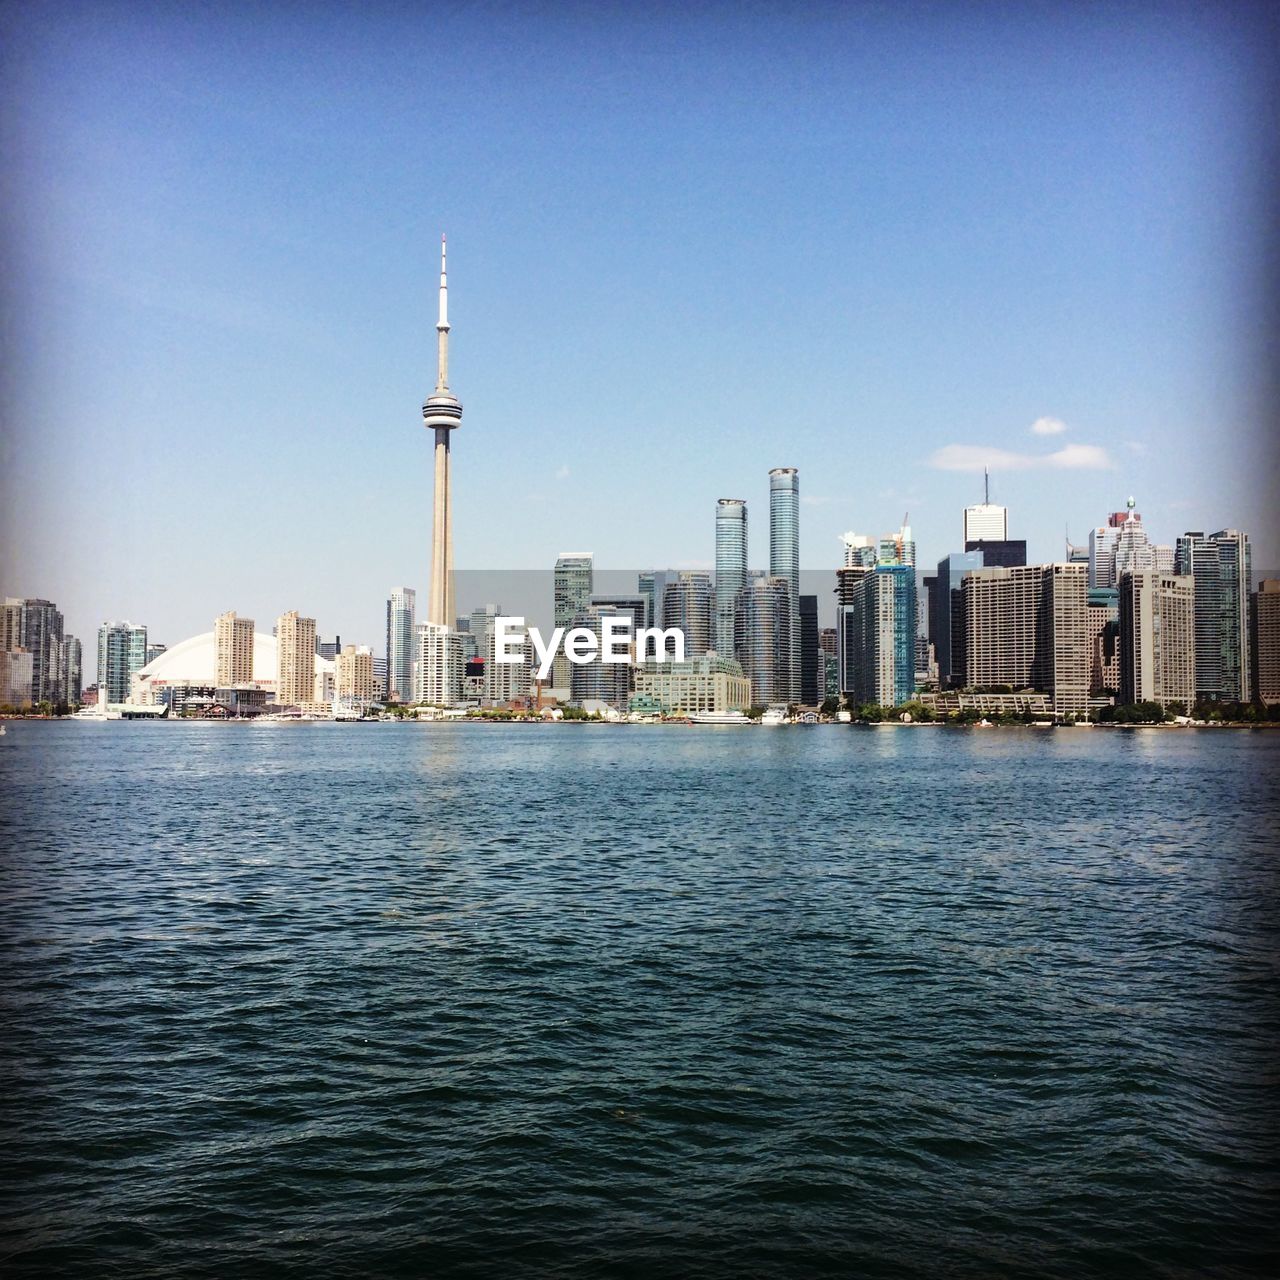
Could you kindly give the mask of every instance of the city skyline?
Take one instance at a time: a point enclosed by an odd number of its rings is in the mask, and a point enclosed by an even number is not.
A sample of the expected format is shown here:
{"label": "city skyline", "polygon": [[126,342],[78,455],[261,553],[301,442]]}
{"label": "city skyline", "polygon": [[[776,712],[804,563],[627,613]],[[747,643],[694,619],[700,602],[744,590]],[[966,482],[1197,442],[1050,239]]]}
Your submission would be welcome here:
{"label": "city skyline", "polygon": [[[578,119],[596,100],[544,69],[513,73],[499,111],[485,102],[510,58],[473,17],[441,20],[439,34],[456,51],[457,95],[448,103],[409,86],[393,20],[352,34],[356,51],[388,76],[321,153],[285,126],[345,48],[322,21],[314,30],[318,61],[305,69],[251,53],[248,71],[276,87],[281,103],[249,85],[233,111],[220,91],[240,82],[234,18],[219,23],[195,56],[177,16],[105,30],[92,58],[52,38],[76,30],[74,16],[14,25],[13,78],[24,101],[16,168],[25,198],[10,292],[20,376],[9,384],[1,590],[59,600],[74,634],[91,636],[105,618],[135,616],[167,642],[205,629],[212,609],[268,618],[295,606],[333,632],[376,643],[388,589],[402,582],[428,599],[431,463],[413,407],[430,388],[430,313],[422,304],[437,235],[447,226],[465,264],[464,339],[452,357],[469,392],[454,532],[462,568],[545,569],[564,546],[592,545],[598,566],[714,567],[706,510],[727,493],[755,506],[746,563],[769,563],[760,474],[791,466],[810,478],[802,498],[802,570],[838,564],[842,529],[881,534],[909,511],[923,565],[959,549],[956,512],[982,498],[982,464],[1032,564],[1052,560],[1134,492],[1155,541],[1170,543],[1187,530],[1249,529],[1260,576],[1280,560],[1272,509],[1266,376],[1256,351],[1264,243],[1247,183],[1256,168],[1260,81],[1252,74],[1246,23],[1212,25],[1187,15],[1115,29],[1067,16],[1010,37],[1059,79],[989,58],[978,20],[833,19],[830,30],[787,26],[770,75],[811,69],[812,96],[770,120],[738,86],[766,65],[752,43],[731,32],[719,51],[688,45],[673,84],[650,74],[699,20],[666,32],[638,17],[624,38],[590,30],[564,73],[579,87],[607,79],[620,93],[599,134]],[[893,79],[934,41],[977,87],[960,103],[926,84],[909,104]],[[540,127],[580,137],[563,182],[546,188]],[[618,516],[655,473],[674,478],[652,525]],[[753,160],[782,182],[770,207],[757,209],[743,178]],[[507,200],[476,156],[529,146],[529,162],[506,164]],[[786,378],[788,430],[781,436],[759,416]],[[559,17],[538,33],[513,25],[536,46],[562,30]],[[99,538],[128,509],[128,537]],[[638,171],[620,166],[615,142],[636,151]],[[1036,109],[1012,120],[1003,107],[1020,97]],[[640,106],[655,91],[671,119]],[[426,156],[437,181],[420,197]]]}

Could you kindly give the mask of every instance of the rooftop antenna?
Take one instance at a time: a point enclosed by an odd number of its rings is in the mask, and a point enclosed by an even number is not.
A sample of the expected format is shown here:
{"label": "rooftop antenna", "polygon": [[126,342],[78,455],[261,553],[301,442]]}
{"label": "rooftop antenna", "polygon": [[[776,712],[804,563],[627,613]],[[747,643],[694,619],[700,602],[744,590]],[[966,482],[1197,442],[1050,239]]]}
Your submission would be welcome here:
{"label": "rooftop antenna", "polygon": [[988,468],[984,466],[984,505],[989,505],[989,475]]}

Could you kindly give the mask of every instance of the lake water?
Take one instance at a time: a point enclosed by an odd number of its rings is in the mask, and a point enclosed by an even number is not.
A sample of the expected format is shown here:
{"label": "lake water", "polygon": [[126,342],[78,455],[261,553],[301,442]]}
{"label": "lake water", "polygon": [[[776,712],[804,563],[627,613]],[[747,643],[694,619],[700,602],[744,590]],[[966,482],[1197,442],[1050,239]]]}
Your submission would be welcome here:
{"label": "lake water", "polygon": [[5,1213],[0,1263],[9,1276],[1004,1276],[1256,1275],[1280,1270],[1277,1228],[1277,815],[1280,735],[1249,732],[423,725],[16,724],[0,742]]}

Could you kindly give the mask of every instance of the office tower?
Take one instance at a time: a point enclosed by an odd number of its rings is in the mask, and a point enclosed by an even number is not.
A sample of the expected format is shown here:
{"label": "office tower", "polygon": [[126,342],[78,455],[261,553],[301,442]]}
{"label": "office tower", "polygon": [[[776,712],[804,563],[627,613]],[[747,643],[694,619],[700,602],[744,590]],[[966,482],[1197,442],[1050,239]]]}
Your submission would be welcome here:
{"label": "office tower", "polygon": [[735,603],[735,658],[750,682],[753,705],[766,706],[792,702],[791,665],[793,650],[792,635],[794,623],[791,583],[784,578],[749,576]]}
{"label": "office tower", "polygon": [[16,646],[0,649],[0,708],[25,709],[33,705],[33,654],[28,650]]}
{"label": "office tower", "polygon": [[715,649],[717,620],[717,593],[709,575],[701,572],[681,571],[666,586],[663,599],[663,621],[666,628],[678,628],[685,634],[685,660],[700,656]]}
{"label": "office tower", "polygon": [[818,613],[818,600],[816,595],[800,595],[799,600],[799,621],[801,664],[801,677],[799,701],[808,706],[817,706],[825,696],[825,666],[823,662],[819,642]]}
{"label": "office tower", "polygon": [[1280,580],[1264,579],[1254,597],[1253,617],[1253,673],[1256,699],[1268,706],[1280,703]]}
{"label": "office tower", "polygon": [[447,626],[433,623],[423,623],[415,627],[415,680],[413,700],[417,703],[440,707],[453,707],[462,701],[464,672],[462,637]]}
{"label": "office tower", "polygon": [[984,553],[979,550],[950,554],[938,562],[934,587],[930,596],[929,633],[933,643],[940,687],[961,687],[965,679],[965,634],[962,583],[968,573],[984,567]]}
{"label": "office tower", "polygon": [[[593,557],[591,552],[564,552],[557,559],[554,571],[554,625],[568,630],[573,624],[573,620],[589,606],[593,587]],[[555,656],[552,676],[553,688],[565,690],[570,688],[570,664],[562,649]]]}
{"label": "office tower", "polygon": [[0,638],[6,650],[25,649],[32,655],[32,702],[59,701],[55,645],[63,639],[63,616],[54,603],[44,598],[8,598],[5,602]]}
{"label": "office tower", "polygon": [[1098,526],[1091,530],[1089,537],[1088,587],[1109,587],[1115,585],[1115,545],[1118,534],[1117,527],[1113,525]]}
{"label": "office tower", "polygon": [[1086,594],[1086,622],[1090,654],[1089,689],[1092,697],[1110,693],[1118,696],[1120,688],[1119,596],[1117,588],[1088,588]]}
{"label": "office tower", "polygon": [[167,651],[167,645],[162,643],[149,642],[146,655],[146,665],[150,665],[154,660]]}
{"label": "office tower", "polygon": [[1189,532],[1178,538],[1175,556],[1177,576],[1189,574],[1195,579],[1195,662],[1197,700],[1248,702],[1252,695],[1249,643],[1249,607],[1252,585],[1251,549],[1247,535],[1234,530],[1223,530],[1207,536],[1202,532]]}
{"label": "office tower", "polygon": [[1181,703],[1184,714],[1194,705],[1196,692],[1195,659],[1195,581],[1188,575],[1164,575],[1152,570],[1124,571],[1119,583],[1120,699],[1122,703],[1156,702],[1166,709],[1172,701]]}
{"label": "office tower", "polygon": [[1066,542],[1066,563],[1083,563],[1088,565],[1090,558],[1088,545],[1073,545],[1068,538]]}
{"label": "office tower", "polygon": [[450,328],[447,315],[447,283],[445,241],[442,235],[437,333],[438,349],[438,376],[435,390],[423,405],[424,427],[434,432],[433,539],[427,619],[435,625],[452,626],[455,619],[451,506],[451,434],[462,422],[462,405],[450,391],[448,379],[448,343]]}
{"label": "office tower", "polygon": [[966,507],[963,514],[963,541],[966,550],[970,550],[969,543],[978,541],[1003,542],[1008,540],[1008,517],[1007,508],[990,502],[988,473],[984,469],[984,503]]}
{"label": "office tower", "polygon": [[607,663],[603,661],[605,619],[620,619],[626,624],[621,633],[628,637],[627,647],[633,652],[636,612],[632,609],[596,604],[590,604],[572,620],[572,627],[590,631],[597,640],[596,655],[589,662],[569,663],[569,689],[572,702],[580,706],[586,702],[601,701],[618,710],[626,710],[631,696],[633,666],[631,662]]}
{"label": "office tower", "polygon": [[772,468],[770,474],[770,576],[788,582],[790,591],[788,638],[790,649],[789,674],[785,697],[781,701],[793,702],[798,699],[800,690],[800,641],[798,629],[799,601],[799,482],[797,468]]}
{"label": "office tower", "polygon": [[911,565],[884,564],[848,580],[848,601],[837,605],[839,688],[851,705],[873,704],[891,707],[910,701],[915,689],[917,606],[915,574]]}
{"label": "office tower", "polygon": [[721,656],[732,657],[734,640],[734,613],[737,596],[747,578],[748,528],[747,504],[741,499],[721,498],[717,503],[715,534],[715,606],[716,614],[714,648]]}
{"label": "office tower", "polygon": [[324,660],[333,662],[342,651],[343,647],[340,635],[336,635],[332,641],[324,641],[317,638],[317,655]]}
{"label": "office tower", "polygon": [[240,617],[232,610],[219,616],[215,621],[215,678],[218,688],[251,683],[254,675],[254,619]]}
{"label": "office tower", "polygon": [[972,687],[1008,686],[1015,690],[1036,689],[1053,697],[1056,716],[1082,715],[1088,710],[1090,651],[1087,617],[1087,569],[1082,563],[1016,567],[986,567],[966,573],[962,585],[965,626],[965,685]]}
{"label": "office tower", "polygon": [[380,702],[385,702],[387,698],[387,660],[385,656],[375,656],[373,662],[374,700]]}
{"label": "office tower", "polygon": [[867,535],[862,535],[847,531],[841,538],[844,547],[843,568],[873,568],[877,562],[878,556],[877,543]]}
{"label": "office tower", "polygon": [[128,621],[102,623],[98,636],[97,682],[100,690],[100,700],[110,704],[128,702],[133,675],[142,669],[146,660],[147,639],[146,626],[135,626]]}
{"label": "office tower", "polygon": [[81,668],[82,645],[78,639],[68,633],[61,639],[51,639],[48,646],[47,663],[47,699],[56,706],[79,703],[82,683]]}
{"label": "office tower", "polygon": [[374,701],[374,669],[372,648],[347,643],[334,658],[335,672],[335,694],[340,700],[367,704]]}
{"label": "office tower", "polygon": [[1004,540],[1000,541],[977,539],[965,543],[965,552],[977,552],[982,555],[984,567],[1024,567],[1026,563],[1026,540]]}
{"label": "office tower", "polygon": [[1175,569],[1176,555],[1173,547],[1165,544],[1152,544],[1151,549],[1153,556],[1153,562],[1152,566],[1158,573],[1173,574]]}
{"label": "office tower", "polygon": [[475,607],[467,618],[457,619],[456,631],[462,636],[464,660],[476,659],[485,660],[489,638],[494,628],[494,621],[502,612],[502,606],[494,603],[487,603]]}
{"label": "office tower", "polygon": [[391,701],[408,702],[413,696],[413,667],[415,651],[416,592],[407,586],[392,590],[387,605],[386,641],[386,696]]}
{"label": "office tower", "polygon": [[295,706],[316,700],[316,622],[314,618],[303,617],[296,610],[285,613],[277,621],[277,649],[276,702],[283,706]]}
{"label": "office tower", "polygon": [[900,564],[915,567],[915,546],[910,526],[905,521],[897,532],[884,535],[880,540],[878,550],[878,562],[886,564]]}

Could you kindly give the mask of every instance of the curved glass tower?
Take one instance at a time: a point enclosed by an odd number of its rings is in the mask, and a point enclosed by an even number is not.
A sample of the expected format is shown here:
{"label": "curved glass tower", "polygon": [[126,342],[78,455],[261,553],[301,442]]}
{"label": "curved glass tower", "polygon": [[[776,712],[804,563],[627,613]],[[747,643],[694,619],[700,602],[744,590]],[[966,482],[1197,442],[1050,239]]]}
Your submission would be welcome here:
{"label": "curved glass tower", "polygon": [[722,497],[717,504],[715,534],[715,587],[716,615],[714,647],[719,656],[731,659],[734,655],[734,609],[737,595],[746,581],[747,565],[747,507],[744,500]]}
{"label": "curved glass tower", "polygon": [[[799,612],[799,492],[798,469],[789,467],[770,470],[770,577],[787,581],[790,589],[790,619],[797,619]],[[778,700],[794,701],[800,697],[800,652],[798,638],[788,634],[788,641],[791,645],[789,683]]]}

